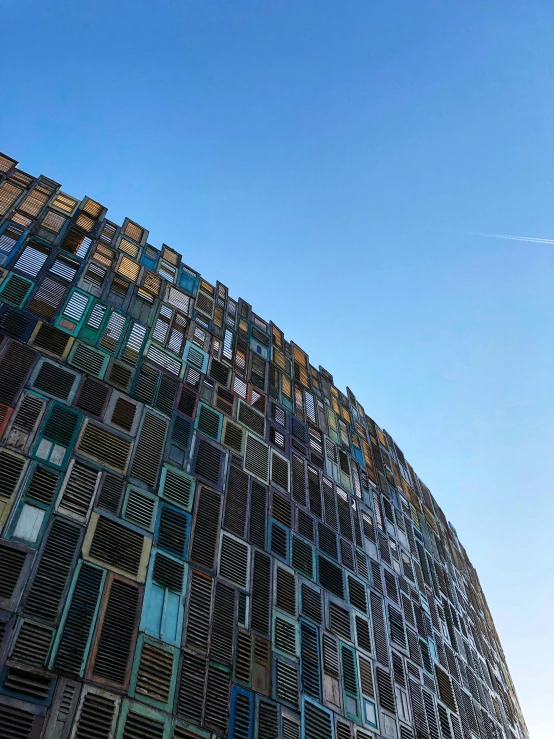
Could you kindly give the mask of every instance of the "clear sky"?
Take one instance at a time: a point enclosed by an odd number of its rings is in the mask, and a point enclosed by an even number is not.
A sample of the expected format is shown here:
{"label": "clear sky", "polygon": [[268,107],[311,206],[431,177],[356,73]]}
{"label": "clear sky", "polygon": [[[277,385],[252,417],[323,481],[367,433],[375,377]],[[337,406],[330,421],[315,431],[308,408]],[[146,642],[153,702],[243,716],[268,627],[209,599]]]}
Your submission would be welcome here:
{"label": "clear sky", "polygon": [[390,432],[454,524],[477,569],[504,646],[532,739],[551,739],[554,695],[553,387],[554,245],[475,237],[467,232],[486,232],[554,238],[554,6],[550,0],[467,0],[460,2],[341,0],[97,0],[93,2],[2,0],[0,149],[20,160],[23,170],[57,179],[71,195],[90,195],[109,207],[109,215],[119,223],[127,215],[150,229],[153,245],[164,242],[182,252],[185,261],[212,281],[219,279],[309,352],[313,364],[326,366],[342,389],[349,385],[370,415]]}

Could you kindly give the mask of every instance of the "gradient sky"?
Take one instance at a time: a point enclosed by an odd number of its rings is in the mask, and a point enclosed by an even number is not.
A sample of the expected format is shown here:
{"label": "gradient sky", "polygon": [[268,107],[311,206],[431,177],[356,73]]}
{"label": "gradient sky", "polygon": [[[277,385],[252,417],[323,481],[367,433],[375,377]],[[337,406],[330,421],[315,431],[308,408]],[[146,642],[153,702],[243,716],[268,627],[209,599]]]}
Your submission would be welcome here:
{"label": "gradient sky", "polygon": [[553,392],[554,245],[473,237],[469,231],[554,238],[554,7],[551,0],[468,0],[464,2],[300,0],[96,0],[92,2],[2,0],[0,149],[19,160],[24,170],[60,181],[67,193],[99,199],[118,223],[127,215],[150,229],[151,244],[169,243],[210,281],[219,279],[308,352],[313,363],[327,368],[343,390],[348,384],[377,423],[388,429],[453,523],[480,575],[533,739],[551,739],[554,692]]}

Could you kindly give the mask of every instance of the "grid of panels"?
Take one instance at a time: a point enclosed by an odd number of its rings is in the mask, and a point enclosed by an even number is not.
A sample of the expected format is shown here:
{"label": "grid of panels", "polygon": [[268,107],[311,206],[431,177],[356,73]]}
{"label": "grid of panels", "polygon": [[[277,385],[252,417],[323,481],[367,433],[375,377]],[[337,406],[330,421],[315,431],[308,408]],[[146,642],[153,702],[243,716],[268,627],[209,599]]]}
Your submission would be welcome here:
{"label": "grid of panels", "polygon": [[74,199],[49,178],[26,175],[9,156],[0,155],[0,696],[0,735],[23,739],[100,739],[225,737],[251,739],[526,739],[528,735],[496,631],[476,574],[454,530],[393,439],[367,415],[350,390],[341,393],[327,370],[312,366],[306,353],[219,283],[211,285],[166,245],[154,249],[144,228],[127,218],[121,227],[106,218],[106,208],[90,198]]}

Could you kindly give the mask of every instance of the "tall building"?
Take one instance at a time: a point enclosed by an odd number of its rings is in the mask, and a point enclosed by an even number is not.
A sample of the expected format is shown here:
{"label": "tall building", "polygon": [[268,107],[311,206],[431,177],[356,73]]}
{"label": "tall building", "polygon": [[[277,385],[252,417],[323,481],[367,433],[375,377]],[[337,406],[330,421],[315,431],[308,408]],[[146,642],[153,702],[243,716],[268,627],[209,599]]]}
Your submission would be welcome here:
{"label": "tall building", "polygon": [[476,574],[452,526],[389,434],[368,416],[351,391],[338,390],[329,371],[311,364],[306,353],[241,299],[232,299],[223,283],[209,284],[169,246],[151,247],[146,228],[127,218],[120,227],[106,218],[106,207],[88,197],[79,199],[61,192],[58,182],[24,173],[10,157],[0,155],[0,736],[5,739],[190,739],[225,737],[240,739],[526,739],[528,735],[497,633]]}

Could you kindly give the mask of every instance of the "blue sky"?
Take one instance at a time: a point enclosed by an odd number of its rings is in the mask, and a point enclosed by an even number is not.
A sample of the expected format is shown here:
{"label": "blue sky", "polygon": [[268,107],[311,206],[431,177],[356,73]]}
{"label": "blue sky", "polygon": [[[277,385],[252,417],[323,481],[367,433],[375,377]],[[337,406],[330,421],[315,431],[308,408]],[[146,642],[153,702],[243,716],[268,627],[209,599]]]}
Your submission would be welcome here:
{"label": "blue sky", "polygon": [[158,0],[97,0],[93,3],[3,0],[0,149],[18,159],[25,170],[57,179],[70,194],[91,196],[106,204],[114,221],[129,216],[151,230],[151,244],[169,243],[210,280],[219,279],[309,352],[313,364],[326,366],[342,389],[349,385],[372,417],[394,437],[455,526],[478,571],[504,647],[532,738],[550,739],[554,686],[553,607],[553,379],[554,245],[471,237],[467,232],[490,232],[554,238],[554,7],[545,0],[448,3],[317,0]]}

